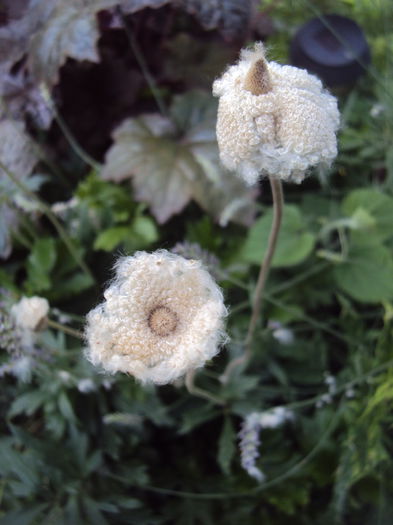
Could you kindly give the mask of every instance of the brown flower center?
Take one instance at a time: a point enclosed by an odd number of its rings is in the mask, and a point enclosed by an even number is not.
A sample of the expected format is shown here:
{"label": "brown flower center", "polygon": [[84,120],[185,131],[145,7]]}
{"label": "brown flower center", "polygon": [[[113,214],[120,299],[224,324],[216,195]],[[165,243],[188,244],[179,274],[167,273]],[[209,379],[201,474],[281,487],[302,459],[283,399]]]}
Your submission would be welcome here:
{"label": "brown flower center", "polygon": [[262,58],[253,63],[248,72],[245,79],[244,84],[244,89],[250,92],[254,95],[258,95],[265,94],[272,90],[272,86],[269,73],[267,67],[266,61]]}
{"label": "brown flower center", "polygon": [[155,334],[161,337],[167,336],[174,332],[177,326],[178,322],[178,318],[175,312],[172,311],[169,307],[163,306],[157,306],[151,310],[148,316],[148,325],[151,331]]}

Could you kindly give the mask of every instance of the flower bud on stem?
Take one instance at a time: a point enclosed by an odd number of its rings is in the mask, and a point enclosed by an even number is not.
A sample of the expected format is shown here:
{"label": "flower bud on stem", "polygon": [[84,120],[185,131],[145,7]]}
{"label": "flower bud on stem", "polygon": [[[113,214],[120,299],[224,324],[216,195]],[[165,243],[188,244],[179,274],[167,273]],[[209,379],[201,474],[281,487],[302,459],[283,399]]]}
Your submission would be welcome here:
{"label": "flower bud on stem", "polygon": [[248,362],[251,356],[251,346],[254,334],[260,314],[263,294],[271,263],[275,250],[282,219],[283,207],[284,202],[282,185],[280,179],[270,176],[269,179],[272,191],[273,201],[273,220],[269,236],[268,245],[263,261],[261,265],[255,292],[253,303],[252,312],[244,345],[244,351],[243,355],[229,362],[225,370],[220,379],[223,384],[227,383],[233,370],[237,367]]}

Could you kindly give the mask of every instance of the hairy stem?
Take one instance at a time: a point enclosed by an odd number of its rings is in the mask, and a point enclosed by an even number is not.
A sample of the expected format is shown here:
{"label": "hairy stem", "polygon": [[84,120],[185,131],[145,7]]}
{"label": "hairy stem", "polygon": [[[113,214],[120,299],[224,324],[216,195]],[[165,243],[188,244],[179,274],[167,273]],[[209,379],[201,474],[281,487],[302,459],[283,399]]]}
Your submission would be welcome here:
{"label": "hairy stem", "polygon": [[272,260],[275,250],[280,229],[282,217],[284,200],[281,180],[278,178],[269,177],[272,192],[273,202],[273,219],[268,241],[268,245],[260,270],[257,282],[253,301],[252,312],[244,345],[244,351],[243,355],[229,362],[223,374],[220,379],[223,383],[227,383],[232,372],[237,366],[247,363],[251,356],[251,345],[260,314],[261,310],[263,295]]}
{"label": "hairy stem", "polygon": [[47,319],[47,325],[52,328],[56,330],[61,331],[78,339],[83,339],[83,333],[79,331],[50,319]]}
{"label": "hairy stem", "polygon": [[221,406],[225,405],[224,401],[211,394],[205,390],[195,386],[194,382],[195,374],[196,374],[195,370],[187,372],[185,379],[185,384],[188,391],[191,395],[194,395],[208,400],[214,404],[217,404]]}
{"label": "hairy stem", "polygon": [[[46,104],[53,113],[55,119],[59,127],[67,141],[77,156],[84,162],[93,169],[100,172],[101,164],[94,159],[81,147],[63,118],[59,112],[55,103],[51,95],[47,86],[41,85],[41,93]],[[60,178],[64,179],[63,177]]]}

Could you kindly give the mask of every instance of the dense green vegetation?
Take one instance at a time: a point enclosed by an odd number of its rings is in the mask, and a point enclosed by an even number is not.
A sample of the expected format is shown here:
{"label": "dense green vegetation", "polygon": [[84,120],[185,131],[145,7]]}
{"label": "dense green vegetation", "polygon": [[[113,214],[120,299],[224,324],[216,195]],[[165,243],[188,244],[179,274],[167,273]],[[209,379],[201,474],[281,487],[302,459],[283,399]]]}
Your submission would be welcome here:
{"label": "dense green vegetation", "polygon": [[[393,368],[393,7],[390,0],[311,0],[262,2],[251,18],[251,2],[230,0],[220,2],[110,1],[58,0],[52,12],[44,0],[24,12],[21,1],[3,9],[0,43],[7,42],[7,56],[0,55],[0,163],[0,361],[2,415],[0,445],[0,525],[101,524],[185,525],[210,524],[389,525],[393,515]],[[284,219],[253,346],[253,359],[224,385],[219,379],[229,360],[241,353],[258,269],[265,250],[272,217],[270,189],[266,181],[251,189],[220,167],[215,135],[216,103],[211,94],[211,82],[235,59],[241,46],[263,38],[272,60],[287,64],[289,42],[297,27],[312,17],[334,12],[352,17],[363,28],[371,48],[372,64],[355,85],[337,89],[342,120],[339,136],[339,154],[330,173],[313,172],[301,185],[286,184]],[[86,313],[100,302],[117,256],[141,250],[174,249],[180,254],[204,260],[222,288],[229,311],[227,329],[230,339],[219,355],[195,376],[197,385],[225,402],[224,407],[189,393],[182,382],[161,387],[141,386],[131,376],[104,374],[87,363],[80,338]],[[258,482],[242,468],[238,436],[248,415],[284,406],[290,416],[279,426],[261,428],[256,464],[265,477]],[[44,296],[50,303],[49,324],[27,341],[16,330],[9,310],[22,296]]]}

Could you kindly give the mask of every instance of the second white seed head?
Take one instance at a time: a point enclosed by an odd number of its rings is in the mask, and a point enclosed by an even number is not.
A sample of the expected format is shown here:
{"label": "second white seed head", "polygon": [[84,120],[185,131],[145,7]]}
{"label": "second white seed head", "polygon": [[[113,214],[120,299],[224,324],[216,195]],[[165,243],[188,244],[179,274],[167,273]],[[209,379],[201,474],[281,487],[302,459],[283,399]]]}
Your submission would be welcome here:
{"label": "second white seed head", "polygon": [[239,62],[228,69],[213,85],[213,94],[219,98],[219,104],[217,126],[217,137],[221,160],[225,167],[236,172],[250,185],[254,184],[262,174],[301,183],[308,168],[322,164],[329,166],[337,154],[336,132],[339,126],[339,113],[336,99],[325,90],[318,78],[298,68],[266,61],[262,43],[257,43],[253,50],[243,50]]}

